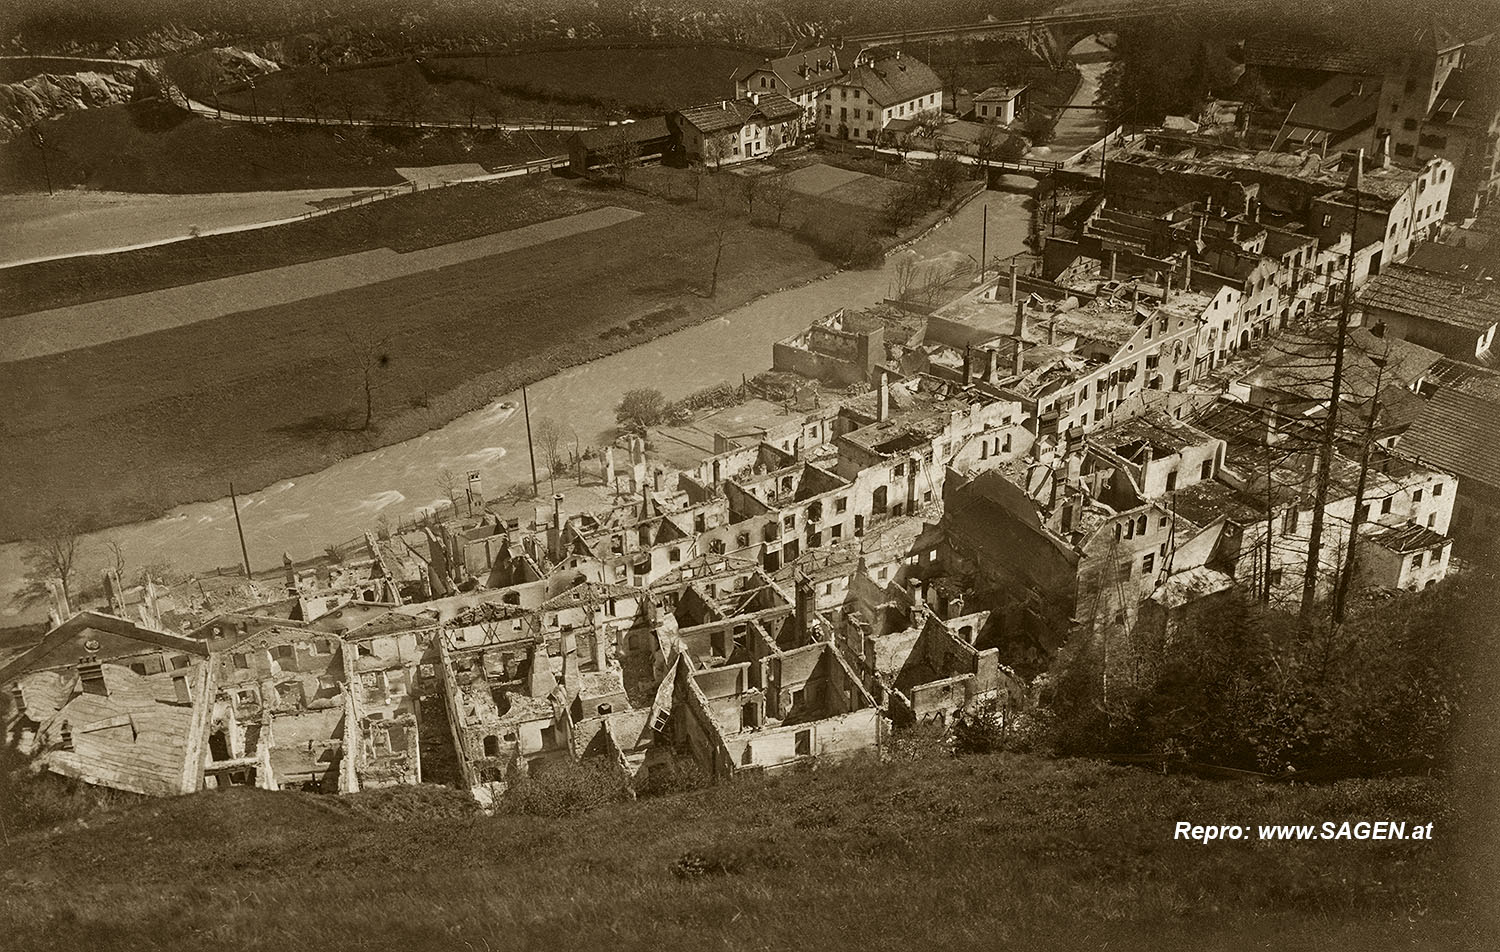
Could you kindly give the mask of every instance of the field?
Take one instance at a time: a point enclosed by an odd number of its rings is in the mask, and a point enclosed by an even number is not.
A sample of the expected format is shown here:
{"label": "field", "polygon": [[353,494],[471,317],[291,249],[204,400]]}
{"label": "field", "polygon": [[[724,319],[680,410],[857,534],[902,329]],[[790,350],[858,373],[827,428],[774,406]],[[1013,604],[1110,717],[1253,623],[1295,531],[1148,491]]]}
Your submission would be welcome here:
{"label": "field", "polygon": [[[8,364],[0,380],[0,401],[9,411],[0,425],[0,480],[7,494],[0,508],[0,537],[17,538],[34,531],[56,510],[69,510],[96,526],[138,520],[190,500],[218,497],[231,476],[244,487],[322,468],[338,458],[417,435],[530,380],[699,320],[774,288],[805,281],[831,268],[789,231],[739,222],[759,232],[721,273],[717,296],[708,298],[715,213],[690,203],[670,202],[636,192],[546,178],[434,190],[268,232],[247,233],[115,256],[34,266],[6,276],[25,302],[6,304],[9,314],[114,296],[385,245],[401,249],[439,244],[609,204],[642,212],[631,222],[406,277],[77,350]],[[364,430],[361,353],[367,342],[380,342],[388,361],[378,373],[374,428]]]}
{"label": "field", "polygon": [[[384,791],[336,801],[306,794],[233,791],[114,807],[50,833],[14,833],[0,861],[0,919],[14,948],[45,949],[603,949],[1066,949],[1451,950],[1493,948],[1494,886],[1465,833],[1475,818],[1450,802],[1440,782],[1427,780],[1354,781],[1327,787],[1266,787],[1181,779],[1095,763],[1006,754],[955,758],[930,751],[917,759],[871,760],[606,807],[562,818],[464,815],[458,795],[443,789]],[[1378,818],[1434,823],[1435,842],[1184,842],[1171,839],[1175,822],[1309,823]]]}
{"label": "field", "polygon": [[329,71],[296,68],[259,79],[253,94],[247,89],[219,94],[222,107],[245,114],[407,119],[414,117],[432,120],[598,119],[623,114],[654,116],[687,105],[734,94],[730,74],[736,66],[761,59],[758,53],[730,47],[694,46],[687,47],[587,48],[488,55],[430,56],[421,62],[380,65]]}
{"label": "field", "polygon": [[219,122],[150,100],[137,103],[73,112],[42,126],[46,143],[46,158],[27,136],[0,145],[0,192],[35,192],[45,190],[49,170],[54,188],[82,187],[131,192],[176,193],[217,192],[400,184],[395,168],[475,162],[491,168],[566,152],[565,134],[548,132],[515,133],[457,130],[423,131],[394,128],[340,128]]}

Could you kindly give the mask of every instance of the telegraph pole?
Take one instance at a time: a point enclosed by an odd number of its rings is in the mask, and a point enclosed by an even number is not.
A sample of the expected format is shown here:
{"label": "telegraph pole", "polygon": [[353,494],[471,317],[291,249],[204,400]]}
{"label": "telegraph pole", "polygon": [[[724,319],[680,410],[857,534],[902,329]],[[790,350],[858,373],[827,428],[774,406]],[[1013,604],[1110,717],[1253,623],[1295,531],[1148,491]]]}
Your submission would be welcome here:
{"label": "telegraph pole", "polygon": [[523,384],[522,392],[523,398],[523,409],[526,426],[534,496],[539,495],[539,487],[532,434],[531,423],[529,413],[529,401],[526,388]]}
{"label": "telegraph pole", "polygon": [[251,580],[251,570],[249,558],[235,492],[232,481],[229,486],[231,498],[242,555],[244,573],[247,580]]}
{"label": "telegraph pole", "polygon": [[987,214],[988,210],[987,203],[982,206],[982,238],[980,264],[980,284],[982,285],[985,279],[987,271]]}

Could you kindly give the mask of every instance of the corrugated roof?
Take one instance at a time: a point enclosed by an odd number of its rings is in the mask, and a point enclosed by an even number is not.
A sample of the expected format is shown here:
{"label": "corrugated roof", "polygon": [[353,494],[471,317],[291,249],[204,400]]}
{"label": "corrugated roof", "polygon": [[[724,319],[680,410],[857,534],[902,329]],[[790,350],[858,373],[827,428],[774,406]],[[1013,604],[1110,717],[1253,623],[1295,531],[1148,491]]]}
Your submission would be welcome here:
{"label": "corrugated roof", "polygon": [[1452,276],[1398,264],[1392,266],[1367,284],[1358,299],[1367,308],[1380,308],[1442,324],[1480,332],[1500,322],[1500,295],[1489,282],[1466,282]]}
{"label": "corrugated roof", "polygon": [[942,87],[942,81],[931,68],[913,57],[893,55],[867,64],[862,61],[840,80],[841,85],[861,88],[876,103],[882,105],[894,105],[922,96],[939,93]]}
{"label": "corrugated roof", "polygon": [[1461,481],[1471,480],[1485,484],[1494,491],[1500,491],[1500,405],[1473,395],[1449,390],[1439,390],[1426,404],[1421,414],[1401,438],[1394,449],[1405,458],[1457,475]]}

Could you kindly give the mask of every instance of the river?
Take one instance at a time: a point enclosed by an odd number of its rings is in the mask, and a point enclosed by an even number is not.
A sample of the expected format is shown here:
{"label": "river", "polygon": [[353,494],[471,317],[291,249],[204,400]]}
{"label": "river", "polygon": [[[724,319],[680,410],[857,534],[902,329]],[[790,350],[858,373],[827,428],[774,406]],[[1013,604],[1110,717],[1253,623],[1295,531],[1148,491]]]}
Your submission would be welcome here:
{"label": "river", "polygon": [[[670,399],[722,381],[734,381],[769,368],[773,343],[839,307],[867,307],[890,296],[896,262],[914,257],[924,266],[957,266],[980,256],[982,210],[988,207],[988,250],[991,260],[1021,251],[1030,225],[1027,195],[988,190],[959,210],[955,216],[886,261],[882,269],[840,272],[802,286],[772,293],[710,321],[557,374],[528,388],[532,413],[568,421],[584,438],[601,437],[614,426],[613,408],[622,392],[633,387],[658,387]],[[479,470],[489,493],[529,478],[524,423],[512,405],[521,399],[517,392],[416,438],[344,460],[321,471],[294,477],[239,497],[251,563],[259,570],[278,564],[284,551],[299,559],[321,553],[327,544],[352,539],[383,515],[394,522],[438,501],[437,472]],[[112,528],[82,541],[80,578],[94,579],[103,561],[103,539],[118,540],[131,566],[166,563],[184,572],[239,563],[240,555],[229,498],[180,507],[155,520]],[[39,611],[18,612],[12,598],[24,571],[22,544],[0,545],[0,626],[38,618]],[[1031,186],[1030,179],[1016,179],[1017,186]]]}

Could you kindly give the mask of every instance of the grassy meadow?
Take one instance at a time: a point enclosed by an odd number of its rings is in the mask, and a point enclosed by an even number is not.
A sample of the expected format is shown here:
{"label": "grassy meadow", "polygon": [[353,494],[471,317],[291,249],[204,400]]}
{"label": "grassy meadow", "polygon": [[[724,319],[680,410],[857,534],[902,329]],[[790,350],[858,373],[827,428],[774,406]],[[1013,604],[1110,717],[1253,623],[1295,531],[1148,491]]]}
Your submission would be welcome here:
{"label": "grassy meadow", "polygon": [[[340,800],[305,794],[240,790],[116,806],[49,830],[14,832],[0,862],[0,920],[11,948],[46,949],[551,949],[938,949],[1361,950],[1485,948],[1495,910],[1482,904],[1494,891],[1465,851],[1465,811],[1452,804],[1437,781],[1418,779],[1346,782],[1326,787],[1253,786],[1169,777],[1091,762],[1008,754],[956,758],[930,751],[881,763],[873,759],[621,804],[561,818],[474,814],[448,789],[378,791]],[[1175,822],[1311,823],[1345,819],[1404,818],[1434,823],[1434,842],[1191,843],[1172,839]]]}
{"label": "grassy meadow", "polygon": [[[0,538],[27,537],[60,509],[98,526],[150,517],[181,503],[218,496],[229,479],[249,488],[324,467],[342,457],[421,434],[528,381],[701,320],[772,289],[806,281],[833,268],[794,232],[736,218],[734,227],[757,229],[721,273],[716,296],[708,298],[715,222],[732,211],[547,176],[420,193],[281,229],[212,238],[109,258],[86,258],[6,275],[29,301],[10,308],[26,311],[359,250],[375,243],[401,248],[492,232],[606,203],[644,213],[620,225],[416,275],[9,365],[0,377],[0,400],[10,411],[0,423],[0,474],[6,504],[0,506]],[[381,370],[374,428],[363,430],[363,391],[351,341],[384,340],[390,363]],[[267,243],[247,260],[240,251]],[[463,206],[451,220],[441,212]]]}

